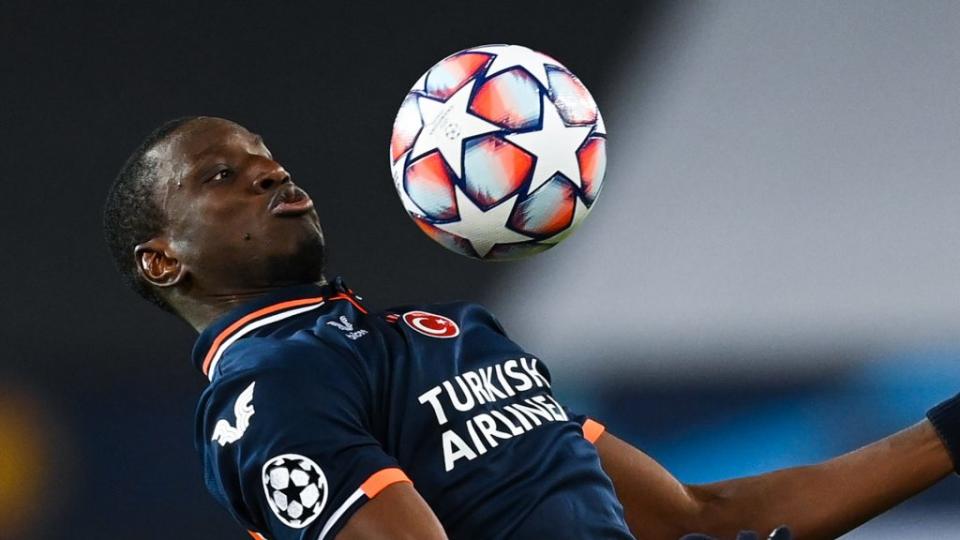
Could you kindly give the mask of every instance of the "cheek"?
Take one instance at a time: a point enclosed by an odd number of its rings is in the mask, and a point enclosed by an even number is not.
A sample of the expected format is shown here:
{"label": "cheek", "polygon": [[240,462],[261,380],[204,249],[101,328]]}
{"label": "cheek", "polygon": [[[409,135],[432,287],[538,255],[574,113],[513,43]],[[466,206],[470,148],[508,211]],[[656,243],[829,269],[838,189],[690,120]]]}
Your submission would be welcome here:
{"label": "cheek", "polygon": [[245,201],[230,200],[236,198],[224,196],[220,197],[208,196],[197,200],[186,209],[183,218],[184,224],[191,234],[198,235],[213,233],[220,234],[239,231],[246,228],[255,227],[262,216],[258,216],[254,210],[249,204],[241,204]]}
{"label": "cheek", "polygon": [[266,260],[280,256],[296,254],[306,242],[318,234],[316,224],[305,218],[276,218],[261,209],[230,203],[222,199],[197,199],[183,211],[176,223],[172,224],[171,232],[182,260],[201,273],[218,272],[235,268],[238,264],[255,265],[257,260]]}
{"label": "cheek", "polygon": [[230,208],[223,205],[210,204],[202,205],[196,204],[186,209],[177,221],[171,224],[171,235],[188,257],[194,260],[216,257],[230,257],[232,252],[240,251],[258,236],[257,231],[261,224],[242,208]]}

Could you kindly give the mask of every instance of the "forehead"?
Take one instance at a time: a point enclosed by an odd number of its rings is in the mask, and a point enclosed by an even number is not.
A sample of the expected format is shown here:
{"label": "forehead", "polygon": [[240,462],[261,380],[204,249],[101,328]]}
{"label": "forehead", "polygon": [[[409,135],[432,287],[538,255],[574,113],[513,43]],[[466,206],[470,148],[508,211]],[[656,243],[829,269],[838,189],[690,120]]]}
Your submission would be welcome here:
{"label": "forehead", "polygon": [[153,149],[154,157],[173,163],[180,162],[185,164],[228,146],[239,145],[262,145],[262,138],[238,124],[227,120],[216,118],[202,118],[189,122],[173,132]]}
{"label": "forehead", "polygon": [[155,166],[154,182],[163,199],[170,199],[171,190],[212,156],[223,154],[232,149],[262,145],[262,138],[236,123],[221,118],[199,118],[183,125],[153,147],[146,156]]}

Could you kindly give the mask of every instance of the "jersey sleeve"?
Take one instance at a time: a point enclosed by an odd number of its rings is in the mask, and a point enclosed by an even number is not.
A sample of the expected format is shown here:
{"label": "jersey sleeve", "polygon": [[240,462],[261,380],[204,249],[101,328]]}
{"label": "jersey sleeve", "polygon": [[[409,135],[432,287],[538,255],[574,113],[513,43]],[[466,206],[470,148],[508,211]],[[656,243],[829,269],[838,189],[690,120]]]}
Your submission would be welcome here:
{"label": "jersey sleeve", "polygon": [[271,540],[334,538],[353,513],[391,483],[410,482],[393,457],[385,452],[372,431],[373,390],[356,356],[321,344],[306,346],[285,345],[281,347],[258,347],[247,353],[259,355],[257,367],[218,379],[206,410],[203,428],[205,433],[204,454],[208,487],[245,527]]}
{"label": "jersey sleeve", "polygon": [[573,411],[565,405],[561,405],[568,418],[581,426],[582,433],[584,438],[591,443],[595,443],[606,429],[604,425],[588,416]]}

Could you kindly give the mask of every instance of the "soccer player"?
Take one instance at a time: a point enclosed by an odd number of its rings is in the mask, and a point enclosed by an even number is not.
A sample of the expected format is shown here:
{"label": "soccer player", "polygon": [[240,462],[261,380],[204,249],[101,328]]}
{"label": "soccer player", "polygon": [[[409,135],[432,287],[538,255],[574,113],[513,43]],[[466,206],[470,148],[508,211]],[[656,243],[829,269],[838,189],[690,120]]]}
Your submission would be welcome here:
{"label": "soccer player", "polygon": [[580,539],[677,538],[692,531],[729,539],[741,529],[768,531],[786,523],[799,538],[833,538],[924,489],[953,471],[960,446],[960,402],[955,397],[931,410],[923,421],[883,440],[823,463],[705,485],[683,485],[646,454],[606,432],[600,423],[564,408],[551,393],[551,377],[545,363],[509,339],[491,312],[473,303],[403,306],[372,314],[342,280],[324,277],[324,240],[313,202],[269,152],[261,137],[226,119],[199,117],[170,121],[151,134],[130,156],[109,192],[104,213],[106,237],[120,272],[139,294],[187,322],[200,333],[192,354],[195,365],[211,382],[199,399],[195,436],[207,489],[257,539]]}

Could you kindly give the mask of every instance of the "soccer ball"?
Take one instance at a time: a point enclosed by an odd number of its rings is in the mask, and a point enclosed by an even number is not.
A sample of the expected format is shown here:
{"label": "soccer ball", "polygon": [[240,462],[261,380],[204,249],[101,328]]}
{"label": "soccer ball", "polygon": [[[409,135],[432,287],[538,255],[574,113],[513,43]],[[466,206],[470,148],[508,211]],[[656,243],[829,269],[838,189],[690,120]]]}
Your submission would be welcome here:
{"label": "soccer ball", "polygon": [[295,454],[285,454],[273,458],[264,464],[262,474],[264,487],[269,506],[277,517],[285,524],[294,528],[304,528],[319,516],[327,500],[327,482],[322,470],[311,459]]}
{"label": "soccer ball", "polygon": [[402,103],[394,124],[389,153],[394,183],[406,211],[423,232],[448,249],[467,256],[488,260],[516,258],[544,251],[567,237],[588,216],[600,192],[605,168],[606,130],[595,102],[584,85],[559,62],[539,52],[517,45],[487,45],[458,52],[438,62],[416,82]]}

